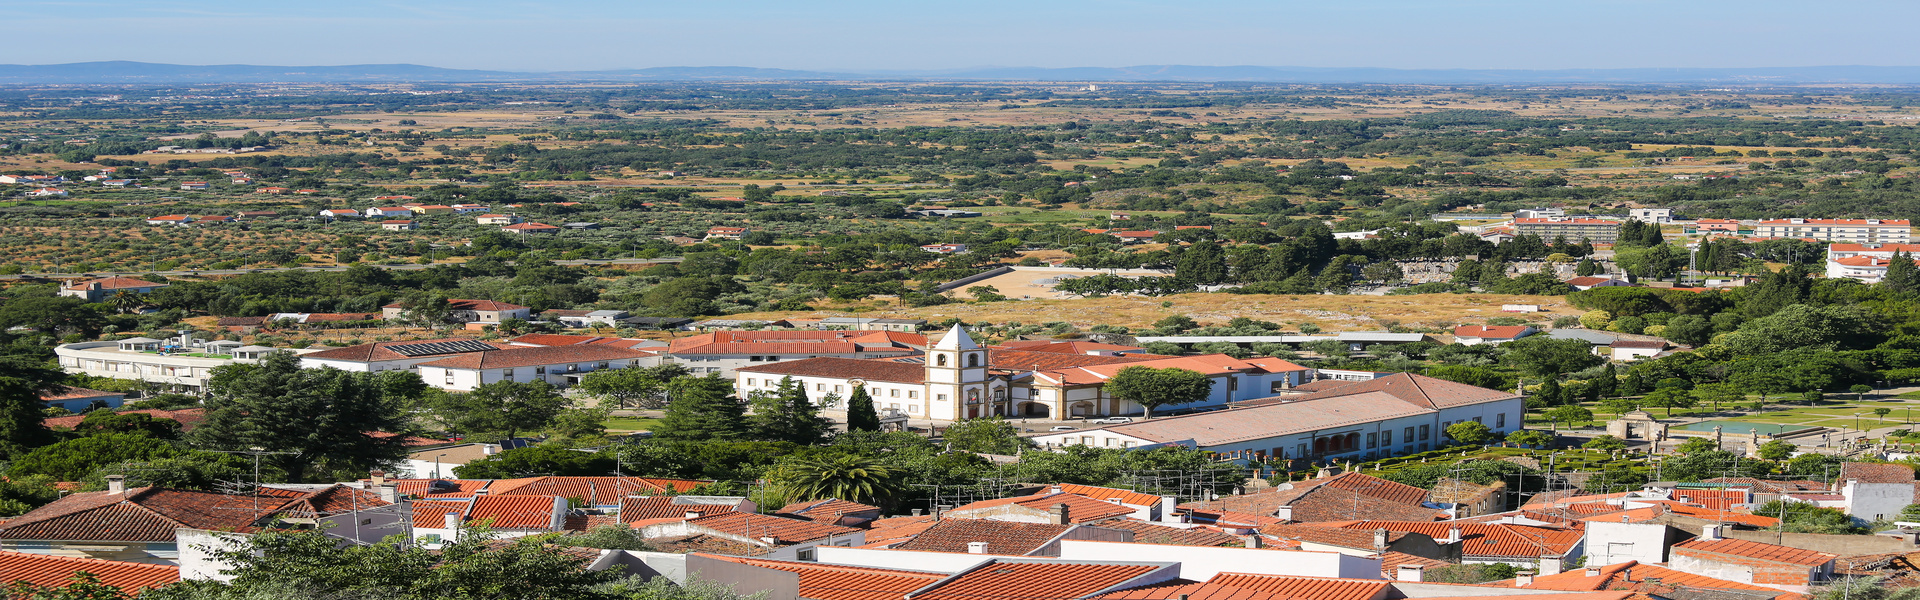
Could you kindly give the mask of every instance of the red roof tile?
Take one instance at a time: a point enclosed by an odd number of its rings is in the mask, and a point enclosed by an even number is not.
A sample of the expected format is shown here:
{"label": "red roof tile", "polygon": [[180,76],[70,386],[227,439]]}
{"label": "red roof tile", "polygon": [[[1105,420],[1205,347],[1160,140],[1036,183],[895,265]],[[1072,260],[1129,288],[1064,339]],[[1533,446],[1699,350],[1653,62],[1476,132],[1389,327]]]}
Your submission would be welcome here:
{"label": "red roof tile", "polygon": [[1100,600],[1167,600],[1179,598],[1190,600],[1293,600],[1290,596],[1281,593],[1257,591],[1231,586],[1208,583],[1197,583],[1183,579],[1107,593],[1094,597]]}
{"label": "red roof tile", "polygon": [[1461,550],[1463,557],[1523,557],[1536,560],[1543,556],[1564,556],[1584,539],[1584,531],[1555,529],[1519,525],[1454,522],[1361,521],[1343,525],[1347,528],[1370,531],[1382,528],[1392,531],[1417,532],[1437,540],[1449,539],[1453,528],[1460,528],[1463,540]]}
{"label": "red roof tile", "polygon": [[733,535],[742,536],[758,540],[771,537],[775,540],[774,545],[785,545],[816,540],[831,536],[846,535],[859,532],[859,529],[815,522],[806,520],[738,512],[731,512],[686,521],[690,524]]}
{"label": "red roof tile", "polygon": [[[337,360],[360,362],[368,362],[422,358],[419,356],[408,356],[389,349],[389,347],[399,345],[422,344],[459,341],[463,342],[478,341],[473,338],[441,338],[437,339],[379,342],[326,350],[301,355],[302,358]],[[497,342],[479,342],[500,349],[512,347],[508,344]]]}
{"label": "red roof tile", "polygon": [[5,551],[0,551],[0,580],[9,583],[23,581],[40,586],[65,586],[77,572],[85,572],[96,576],[101,583],[114,586],[128,593],[179,582],[179,567],[172,565],[147,564],[86,558],[56,556]]}
{"label": "red roof tile", "polygon": [[181,527],[201,529],[248,531],[290,501],[283,498],[260,498],[145,487],[129,489],[123,494],[88,492],[68,495],[0,525],[0,538],[9,540],[170,542],[174,540],[174,529]]}
{"label": "red roof tile", "polygon": [[988,542],[987,553],[1003,555],[1025,555],[1040,548],[1073,526],[1066,525],[1008,522],[977,519],[942,519],[908,542],[900,545],[896,549],[943,552],[967,552],[969,542]]}
{"label": "red roof tile", "polygon": [[882,508],[840,499],[828,498],[830,499],[791,503],[775,512],[780,514],[832,523],[837,521],[843,515],[870,512],[877,516]]}
{"label": "red roof tile", "polygon": [[454,369],[487,369],[541,366],[641,358],[652,354],[617,347],[600,345],[569,345],[565,346],[517,346],[493,351],[464,353],[420,364],[426,366]]}
{"label": "red roof tile", "polygon": [[1089,523],[1133,514],[1134,509],[1070,493],[1061,493],[996,499],[976,502],[956,507],[948,513],[956,518],[992,518],[987,516],[973,516],[977,513],[983,515],[989,510],[1010,505],[1018,505],[1035,512],[1046,513],[1055,505],[1064,505],[1067,510],[1067,520],[1072,523]]}
{"label": "red roof tile", "polygon": [[490,495],[475,496],[466,513],[466,519],[471,522],[489,522],[494,529],[521,529],[554,530],[555,502],[559,503],[561,512],[566,510],[566,499],[555,496],[508,495]]}
{"label": "red roof tile", "polygon": [[948,574],[940,573],[835,565],[807,562],[781,561],[733,556],[703,555],[709,558],[764,568],[796,573],[799,577],[799,596],[812,600],[899,600],[909,593],[946,578]]}
{"label": "red roof tile", "polygon": [[1339,387],[1294,398],[1295,402],[1350,396],[1372,392],[1382,392],[1413,404],[1437,409],[1515,397],[1516,395],[1503,391],[1484,388],[1411,373],[1397,373],[1390,375]]}
{"label": "red roof tile", "polygon": [[1869,463],[1849,462],[1843,464],[1836,482],[1844,482],[1850,480],[1857,480],[1861,483],[1915,483],[1915,470],[1910,466],[1898,463]]}
{"label": "red roof tile", "polygon": [[621,508],[618,516],[620,521],[629,523],[642,520],[661,519],[686,519],[690,513],[705,516],[734,512],[737,506],[729,504],[698,504],[673,502],[680,496],[649,496],[641,497],[629,496],[621,500]]}
{"label": "red roof tile", "polygon": [[1243,573],[1219,573],[1208,581],[1209,584],[1222,585],[1263,592],[1282,594],[1288,597],[1309,600],[1368,600],[1383,596],[1390,584],[1386,581],[1255,574]]}
{"label": "red roof tile", "polygon": [[[205,408],[191,408],[190,409],[170,410],[147,409],[124,411],[116,411],[122,414],[145,414],[156,419],[172,420],[180,423],[183,432],[188,431],[205,419]],[[87,415],[71,415],[60,417],[54,417],[43,419],[43,423],[50,428],[72,429],[78,427]]]}
{"label": "red roof tile", "polygon": [[[1651,564],[1640,564],[1635,560],[1598,567],[1598,575],[1589,575],[1589,569],[1575,569],[1555,574],[1538,576],[1529,585],[1521,586],[1530,589],[1573,591],[1586,591],[1607,590],[1624,591],[1639,590],[1646,586],[1649,579],[1658,580],[1659,585],[1667,588],[1680,587],[1777,593],[1781,590],[1711,577]],[[1800,594],[1785,593],[1777,596],[1779,600],[1801,597]]]}
{"label": "red roof tile", "polygon": [[700,481],[654,478],[627,477],[544,476],[518,479],[495,480],[487,488],[488,494],[507,495],[548,495],[583,499],[596,506],[609,506],[621,504],[623,498],[632,495],[656,495],[668,491],[685,492],[707,482]]}
{"label": "red roof tile", "polygon": [[1034,488],[1033,493],[1037,495],[1049,493],[1051,487],[1058,487],[1062,492],[1081,495],[1098,500],[1116,501],[1123,504],[1138,506],[1157,506],[1161,501],[1161,497],[1132,490],[1116,488],[1066,483]]}
{"label": "red roof tile", "polygon": [[1488,339],[1515,339],[1527,333],[1532,328],[1527,326],[1480,326],[1465,325],[1456,327],[1452,334],[1458,337],[1474,337]]}
{"label": "red roof tile", "polygon": [[1694,539],[1672,546],[1672,552],[1708,558],[1705,554],[1718,554],[1736,556],[1751,559],[1810,566],[1823,564],[1834,559],[1837,555],[1789,547],[1742,540],[1727,539],[1711,540]]}
{"label": "red roof tile", "polygon": [[909,383],[922,383],[925,379],[925,369],[924,365],[877,360],[820,357],[738,368],[735,372],[790,376],[801,376]]}
{"label": "red roof tile", "polygon": [[956,575],[914,595],[914,600],[979,600],[983,598],[1023,599],[1077,599],[1107,590],[1166,567],[1152,564],[1036,562],[1000,559],[991,561]]}
{"label": "red roof tile", "polygon": [[1211,528],[1203,527],[1183,528],[1133,519],[1119,519],[1101,522],[1094,526],[1102,528],[1126,530],[1134,533],[1133,543],[1211,547],[1234,546],[1242,546],[1245,542],[1240,538]]}

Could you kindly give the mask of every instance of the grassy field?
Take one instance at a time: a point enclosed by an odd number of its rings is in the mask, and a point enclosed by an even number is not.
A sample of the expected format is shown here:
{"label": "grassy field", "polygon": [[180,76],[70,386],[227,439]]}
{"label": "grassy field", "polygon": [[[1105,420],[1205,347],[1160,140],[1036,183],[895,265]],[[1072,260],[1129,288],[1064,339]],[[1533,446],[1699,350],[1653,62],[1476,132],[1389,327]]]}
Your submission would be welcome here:
{"label": "grassy field", "polygon": [[604,423],[609,432],[651,431],[659,425],[661,419],[629,417],[609,417]]}

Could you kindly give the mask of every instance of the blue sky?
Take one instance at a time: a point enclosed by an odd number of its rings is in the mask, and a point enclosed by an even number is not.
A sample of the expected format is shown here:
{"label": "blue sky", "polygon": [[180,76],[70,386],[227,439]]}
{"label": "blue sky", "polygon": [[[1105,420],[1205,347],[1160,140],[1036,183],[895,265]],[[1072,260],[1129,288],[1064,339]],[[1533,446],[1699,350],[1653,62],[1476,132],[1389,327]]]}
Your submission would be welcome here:
{"label": "blue sky", "polygon": [[1920,2],[1905,1],[1647,0],[1185,0],[976,0],[957,2],[838,0],[796,2],[711,0],[706,2],[447,0],[339,0],[323,2],[278,0],[116,0],[112,2],[11,0],[0,63],[39,64],[108,60],[204,64],[330,65],[368,63],[410,63],[457,68],[521,70],[572,70],[718,65],[830,70],[940,69],[988,66],[1120,66],[1154,64],[1426,68],[1510,68],[1723,67],[1839,65],[1920,65],[1920,46],[1908,41]]}

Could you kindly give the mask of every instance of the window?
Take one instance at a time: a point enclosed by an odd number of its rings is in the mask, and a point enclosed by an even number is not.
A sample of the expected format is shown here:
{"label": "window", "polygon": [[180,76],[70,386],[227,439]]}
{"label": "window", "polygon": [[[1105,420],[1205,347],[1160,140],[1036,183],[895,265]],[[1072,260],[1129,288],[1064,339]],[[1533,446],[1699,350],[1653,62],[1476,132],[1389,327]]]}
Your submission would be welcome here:
{"label": "window", "polygon": [[547,366],[535,366],[535,375],[542,375],[547,373]]}
{"label": "window", "polygon": [[1393,442],[1393,432],[1389,429],[1380,432],[1380,444],[1383,446],[1390,446]]}
{"label": "window", "polygon": [[1110,437],[1106,437],[1108,438],[1103,438],[1103,445],[1109,447],[1113,446],[1116,440]]}
{"label": "window", "polygon": [[889,389],[889,397],[896,397],[896,398],[900,396],[900,389]]}
{"label": "window", "polygon": [[967,367],[979,367],[979,354],[967,354]]}
{"label": "window", "polygon": [[907,397],[910,399],[918,399],[918,391],[909,390]]}
{"label": "window", "polygon": [[511,368],[502,369],[502,374],[504,378],[510,379],[515,377],[515,369]]}
{"label": "window", "polygon": [[813,561],[817,560],[816,549],[809,547],[797,551],[796,556],[797,560],[804,561]]}
{"label": "window", "polygon": [[919,405],[915,404],[913,405],[909,405],[908,412],[913,413],[919,413],[920,409]]}
{"label": "window", "polygon": [[889,409],[897,410],[901,407],[899,403],[890,403],[888,406]]}
{"label": "window", "polygon": [[1474,416],[1471,420],[1476,423],[1480,423],[1482,422],[1482,418],[1478,416]]}
{"label": "window", "polygon": [[936,366],[943,367],[947,366],[948,360],[948,356],[944,354],[936,355]]}
{"label": "window", "polygon": [[[1423,441],[1430,439],[1430,433],[1431,425],[1419,425],[1419,439]],[[1426,448],[1427,444],[1422,444],[1421,447],[1423,452]]]}
{"label": "window", "polygon": [[749,362],[761,362],[763,358],[762,356],[749,356]]}
{"label": "window", "polygon": [[455,383],[453,372],[447,371],[444,380],[445,384],[450,386]]}
{"label": "window", "polygon": [[935,400],[943,402],[948,401],[949,399],[947,394],[937,394]]}
{"label": "window", "polygon": [[1415,427],[1409,426],[1404,428],[1403,435],[1404,441],[1410,443],[1414,441],[1415,437]]}
{"label": "window", "polygon": [[835,385],[833,390],[835,393],[839,393],[844,390],[844,386],[840,385]]}
{"label": "window", "polygon": [[747,378],[747,386],[753,386],[757,385],[757,380],[753,378]]}
{"label": "window", "polygon": [[609,362],[599,362],[596,366],[597,369],[604,369],[609,368]]}
{"label": "window", "polygon": [[1502,428],[1506,427],[1506,417],[1504,413],[1497,413],[1496,416],[1496,428]]}
{"label": "window", "polygon": [[1376,447],[1377,438],[1377,434],[1373,433],[1368,433],[1366,437],[1366,448],[1372,449]]}
{"label": "window", "polygon": [[1081,444],[1086,445],[1093,445],[1093,436],[1080,436]]}
{"label": "window", "polygon": [[825,391],[826,388],[824,383],[816,383],[816,391]]}

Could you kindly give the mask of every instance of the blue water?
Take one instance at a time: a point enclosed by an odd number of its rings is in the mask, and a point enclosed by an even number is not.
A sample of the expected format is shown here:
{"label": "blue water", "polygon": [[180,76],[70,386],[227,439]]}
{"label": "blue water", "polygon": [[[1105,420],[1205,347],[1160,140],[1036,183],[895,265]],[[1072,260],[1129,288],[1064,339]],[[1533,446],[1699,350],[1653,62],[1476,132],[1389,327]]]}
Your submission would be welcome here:
{"label": "blue water", "polygon": [[1712,431],[1716,425],[1722,426],[1724,435],[1746,434],[1751,430],[1756,430],[1762,434],[1775,435],[1785,432],[1811,428],[1807,425],[1789,425],[1724,421],[1704,421],[1680,427],[1683,429],[1693,431]]}

